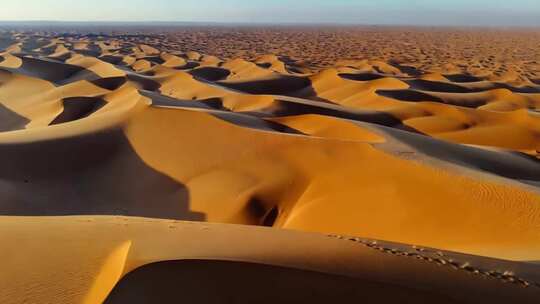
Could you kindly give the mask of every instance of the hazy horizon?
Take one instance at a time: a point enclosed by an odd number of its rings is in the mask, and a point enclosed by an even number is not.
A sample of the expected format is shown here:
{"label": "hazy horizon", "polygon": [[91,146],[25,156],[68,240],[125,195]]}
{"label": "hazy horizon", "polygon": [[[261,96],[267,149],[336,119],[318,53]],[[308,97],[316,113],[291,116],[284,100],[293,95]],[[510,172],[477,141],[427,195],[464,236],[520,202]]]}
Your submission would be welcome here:
{"label": "hazy horizon", "polygon": [[385,27],[392,28],[396,27],[427,28],[495,28],[507,29],[516,28],[530,29],[533,30],[540,29],[540,25],[530,24],[518,24],[512,25],[498,24],[417,24],[409,23],[405,24],[393,23],[365,23],[343,22],[281,22],[277,21],[273,22],[221,21],[162,21],[158,20],[136,21],[128,20],[124,21],[112,20],[95,20],[97,21],[88,20],[0,20],[0,26],[4,25],[31,26],[61,26],[78,25],[87,26],[96,25],[143,26],[199,26],[203,27],[210,26],[226,27],[231,26],[247,27],[270,26],[288,26],[309,27],[313,26],[346,27]]}
{"label": "hazy horizon", "polygon": [[331,1],[283,0],[266,1],[258,0],[233,0],[225,1],[211,0],[201,1],[187,0],[183,1],[157,0],[151,2],[139,0],[119,0],[115,1],[95,0],[91,1],[45,0],[27,0],[24,4],[9,2],[3,5],[0,15],[0,22],[87,22],[160,23],[183,22],[187,23],[288,24],[339,24],[384,25],[439,26],[514,26],[535,27],[540,26],[540,3],[536,0],[517,0],[513,1],[479,0],[430,1],[426,0],[390,0],[368,1],[342,0]]}

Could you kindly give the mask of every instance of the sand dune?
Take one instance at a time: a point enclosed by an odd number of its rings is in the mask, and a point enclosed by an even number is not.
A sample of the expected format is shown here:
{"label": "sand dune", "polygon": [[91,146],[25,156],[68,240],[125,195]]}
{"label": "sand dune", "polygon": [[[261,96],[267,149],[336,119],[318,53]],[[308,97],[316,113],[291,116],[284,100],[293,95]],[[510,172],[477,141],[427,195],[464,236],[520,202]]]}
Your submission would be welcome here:
{"label": "sand dune", "polygon": [[540,283],[536,261],[540,260],[540,166],[538,159],[540,148],[540,87],[532,71],[517,71],[491,63],[479,70],[457,59],[435,67],[433,58],[420,57],[417,65],[389,58],[323,60],[318,64],[270,54],[232,58],[226,48],[222,57],[173,49],[179,44],[157,36],[14,33],[4,32],[0,68],[0,242],[8,248],[0,253],[5,266],[0,276],[0,302],[125,303],[168,302],[182,294],[182,299],[191,303],[222,303],[226,298],[237,303],[355,302],[446,303],[537,303]]}
{"label": "sand dune", "polygon": [[[76,216],[59,219],[55,217],[28,218],[14,217],[3,217],[0,225],[3,231],[10,232],[1,235],[1,243],[26,242],[27,250],[13,256],[4,250],[0,254],[2,260],[9,259],[11,266],[0,274],[3,285],[0,296],[3,303],[36,302],[89,303],[131,303],[168,302],[181,298],[192,303],[222,303],[224,298],[235,299],[236,303],[271,302],[294,303],[311,300],[318,304],[334,300],[344,303],[355,303],[361,300],[409,303],[426,302],[449,303],[473,303],[479,301],[498,303],[517,301],[521,303],[535,303],[540,292],[538,265],[477,257],[420,247],[362,239],[244,226],[188,222],[142,218]],[[20,298],[14,298],[13,291],[19,292]],[[16,271],[25,267],[29,272]],[[233,272],[235,280],[230,279]],[[490,290],[483,293],[478,290]]]}

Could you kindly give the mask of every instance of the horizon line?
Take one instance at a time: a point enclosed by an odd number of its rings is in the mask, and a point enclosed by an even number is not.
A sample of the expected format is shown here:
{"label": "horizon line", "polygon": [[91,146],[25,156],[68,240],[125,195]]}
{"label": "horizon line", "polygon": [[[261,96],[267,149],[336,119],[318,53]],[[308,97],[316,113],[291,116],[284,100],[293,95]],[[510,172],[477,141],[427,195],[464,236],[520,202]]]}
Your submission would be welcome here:
{"label": "horizon line", "polygon": [[385,27],[400,26],[423,27],[443,27],[464,28],[468,27],[483,28],[531,28],[540,29],[540,24],[536,25],[530,24],[531,25],[491,24],[465,24],[461,25],[455,24],[432,24],[396,23],[379,23],[333,22],[318,22],[304,21],[296,22],[292,21],[286,22],[230,21],[189,21],[167,20],[145,20],[141,21],[129,20],[121,21],[123,20],[45,20],[29,19],[31,20],[0,20],[0,24],[10,24],[8,23],[25,24],[48,23],[53,24],[72,23],[86,24],[90,23],[101,24],[184,24],[197,24],[201,25],[205,24],[222,25],[314,25],[312,26],[321,25],[350,26],[378,26]]}

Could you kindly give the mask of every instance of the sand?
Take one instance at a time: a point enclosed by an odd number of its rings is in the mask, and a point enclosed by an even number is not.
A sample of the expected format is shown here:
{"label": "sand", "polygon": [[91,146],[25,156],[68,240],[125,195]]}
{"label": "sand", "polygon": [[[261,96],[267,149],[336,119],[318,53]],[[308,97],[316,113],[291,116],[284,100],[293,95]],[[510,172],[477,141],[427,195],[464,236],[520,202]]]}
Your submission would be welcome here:
{"label": "sand", "polygon": [[540,296],[540,200],[540,116],[540,66],[538,62],[538,31],[363,28],[246,28],[132,29],[130,33],[44,32],[3,32],[0,56],[0,217],[1,303],[150,303],[180,301],[192,303],[356,303],[363,301],[386,303],[537,303]]}

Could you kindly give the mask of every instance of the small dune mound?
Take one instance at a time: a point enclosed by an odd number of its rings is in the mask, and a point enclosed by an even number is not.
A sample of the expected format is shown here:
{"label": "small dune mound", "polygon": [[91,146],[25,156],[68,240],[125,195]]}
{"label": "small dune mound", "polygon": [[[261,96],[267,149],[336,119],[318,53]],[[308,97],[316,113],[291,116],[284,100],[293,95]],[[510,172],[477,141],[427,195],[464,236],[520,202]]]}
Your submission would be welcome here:
{"label": "small dune mound", "polygon": [[193,51],[189,51],[185,53],[185,56],[187,59],[197,61],[201,59],[202,55],[200,53]]}
{"label": "small dune mound", "polygon": [[219,66],[222,62],[223,61],[219,58],[215,56],[208,55],[204,55],[200,57],[200,65],[203,66]]}
{"label": "small dune mound", "polygon": [[157,49],[151,46],[145,44],[141,44],[138,46],[141,51],[146,55],[155,55],[160,53],[161,52]]}
{"label": "small dune mound", "polygon": [[261,78],[272,76],[275,72],[267,68],[258,65],[252,62],[242,59],[235,59],[222,63],[220,66],[221,68],[228,69],[231,73],[230,79],[234,79],[241,78],[245,79],[256,78],[254,79]]}
{"label": "small dune mound", "polygon": [[166,67],[173,67],[171,68],[184,66],[187,64],[186,60],[180,57],[170,54],[167,53],[163,53],[159,56],[161,57],[163,61],[161,64]]}
{"label": "small dune mound", "polygon": [[132,64],[131,65],[132,68],[137,72],[142,72],[147,70],[151,68],[152,67],[152,63],[150,61],[146,60],[138,60]]}
{"label": "small dune mound", "polygon": [[255,60],[255,63],[260,66],[271,70],[282,74],[287,74],[288,70],[284,62],[280,60],[277,56],[272,54],[270,54],[262,56]]}
{"label": "small dune mound", "polygon": [[1,55],[2,61],[0,61],[0,67],[6,68],[10,69],[9,68],[15,69],[18,68],[22,65],[22,61],[19,57],[11,55],[12,54],[4,54],[6,55],[2,56]]}
{"label": "small dune mound", "polygon": [[380,61],[372,61],[370,63],[377,72],[385,74],[394,75],[398,75],[402,74],[402,71],[397,67],[390,64],[386,62]]}
{"label": "small dune mound", "polygon": [[82,56],[77,56],[79,57],[74,57],[66,61],[66,63],[82,67],[89,71],[90,71],[102,78],[111,77],[122,77],[126,75],[125,72],[117,68],[113,65],[102,61],[96,58],[92,57]]}

